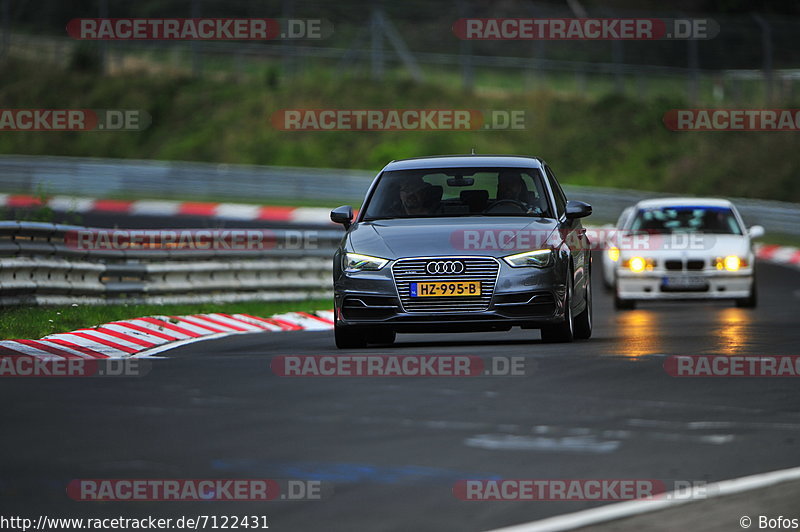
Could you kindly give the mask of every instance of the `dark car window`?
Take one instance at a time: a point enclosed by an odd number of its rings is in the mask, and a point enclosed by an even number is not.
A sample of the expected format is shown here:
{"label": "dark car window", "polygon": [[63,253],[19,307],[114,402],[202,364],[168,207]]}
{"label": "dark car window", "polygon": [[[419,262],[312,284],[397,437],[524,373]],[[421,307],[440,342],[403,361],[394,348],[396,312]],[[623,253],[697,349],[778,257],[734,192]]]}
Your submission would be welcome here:
{"label": "dark car window", "polygon": [[705,206],[675,206],[662,208],[640,209],[628,229],[632,231],[643,231],[653,233],[697,232],[719,234],[728,234],[743,235],[742,230],[732,210],[727,207]]}
{"label": "dark car window", "polygon": [[550,183],[551,188],[553,192],[556,206],[556,210],[559,218],[565,213],[567,201],[567,198],[549,166],[544,166]]}
{"label": "dark car window", "polygon": [[629,223],[632,219],[632,216],[634,209],[631,207],[624,209],[617,221],[615,227],[619,229],[624,229]]}
{"label": "dark car window", "polygon": [[530,216],[553,218],[542,174],[535,168],[500,168],[452,168],[386,171],[382,174],[365,207],[364,221],[386,218],[409,218],[471,216]]}

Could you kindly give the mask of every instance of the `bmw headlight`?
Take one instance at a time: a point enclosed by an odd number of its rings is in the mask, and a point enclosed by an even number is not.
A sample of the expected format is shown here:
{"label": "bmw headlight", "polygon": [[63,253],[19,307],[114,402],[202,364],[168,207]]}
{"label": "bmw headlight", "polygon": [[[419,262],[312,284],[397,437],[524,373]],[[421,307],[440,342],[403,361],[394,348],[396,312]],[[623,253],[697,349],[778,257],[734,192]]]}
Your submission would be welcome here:
{"label": "bmw headlight", "polygon": [[548,249],[541,249],[539,250],[530,251],[504,257],[504,259],[511,267],[532,267],[543,268],[549,266],[552,261],[552,250]]}
{"label": "bmw headlight", "polygon": [[746,258],[741,258],[737,256],[731,256],[721,257],[717,257],[715,261],[715,266],[717,270],[737,271],[741,268],[747,267],[748,263]]}
{"label": "bmw headlight", "polygon": [[354,253],[346,253],[343,257],[343,271],[350,273],[364,271],[377,271],[383,268],[389,261],[386,259],[380,258]]}

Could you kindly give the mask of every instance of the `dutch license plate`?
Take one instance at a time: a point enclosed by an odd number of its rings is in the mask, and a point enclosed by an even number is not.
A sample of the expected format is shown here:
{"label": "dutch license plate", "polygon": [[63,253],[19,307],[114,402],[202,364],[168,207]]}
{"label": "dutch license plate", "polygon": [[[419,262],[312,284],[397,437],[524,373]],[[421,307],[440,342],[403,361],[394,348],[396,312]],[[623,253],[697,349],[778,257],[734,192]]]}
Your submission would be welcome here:
{"label": "dutch license plate", "polygon": [[445,281],[441,282],[414,282],[410,283],[410,297],[439,297],[462,296],[479,296],[481,293],[481,283],[478,281]]}

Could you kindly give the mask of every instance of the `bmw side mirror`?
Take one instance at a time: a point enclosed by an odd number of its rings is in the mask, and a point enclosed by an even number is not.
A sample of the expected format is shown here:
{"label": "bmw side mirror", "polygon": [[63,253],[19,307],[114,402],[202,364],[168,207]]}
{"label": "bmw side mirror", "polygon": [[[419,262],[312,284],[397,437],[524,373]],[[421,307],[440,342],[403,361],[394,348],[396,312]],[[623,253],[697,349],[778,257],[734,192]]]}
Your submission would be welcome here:
{"label": "bmw side mirror", "polygon": [[748,235],[753,239],[758,238],[764,236],[765,232],[765,230],[762,226],[758,225],[754,225],[748,229]]}
{"label": "bmw side mirror", "polygon": [[348,205],[344,205],[332,210],[330,214],[330,218],[332,222],[337,223],[343,225],[345,229],[349,229],[352,223],[353,219],[353,211],[352,207]]}
{"label": "bmw side mirror", "polygon": [[566,211],[566,219],[574,219],[586,217],[592,214],[592,208],[589,204],[579,201],[571,200],[567,202]]}

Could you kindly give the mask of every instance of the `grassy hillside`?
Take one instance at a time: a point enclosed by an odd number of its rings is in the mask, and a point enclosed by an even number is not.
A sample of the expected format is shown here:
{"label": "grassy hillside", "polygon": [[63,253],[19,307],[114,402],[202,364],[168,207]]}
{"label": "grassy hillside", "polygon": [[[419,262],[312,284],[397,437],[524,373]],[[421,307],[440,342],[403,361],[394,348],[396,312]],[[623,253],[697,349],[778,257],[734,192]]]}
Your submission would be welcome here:
{"label": "grassy hillside", "polygon": [[[669,132],[660,121],[665,110],[687,106],[680,98],[639,99],[627,96],[586,99],[567,98],[552,92],[464,94],[458,87],[418,85],[400,79],[379,84],[366,79],[346,79],[322,74],[285,83],[269,72],[257,82],[238,84],[230,80],[198,80],[146,74],[102,77],[92,72],[63,71],[14,62],[3,67],[0,82],[0,101],[5,108],[35,107],[142,108],[152,115],[153,123],[145,132],[0,133],[0,153],[37,154],[187,160],[216,162],[377,169],[391,159],[430,154],[467,153],[474,147],[478,153],[538,154],[548,160],[564,182],[688,193],[759,197],[800,202],[800,156],[796,133]],[[281,132],[270,125],[270,114],[281,108],[440,108],[526,110],[528,129],[521,131],[422,132]]]}

